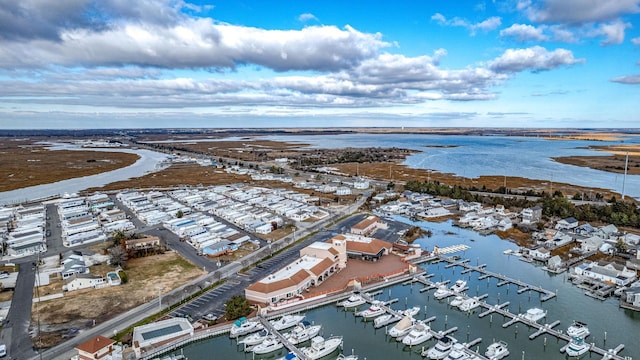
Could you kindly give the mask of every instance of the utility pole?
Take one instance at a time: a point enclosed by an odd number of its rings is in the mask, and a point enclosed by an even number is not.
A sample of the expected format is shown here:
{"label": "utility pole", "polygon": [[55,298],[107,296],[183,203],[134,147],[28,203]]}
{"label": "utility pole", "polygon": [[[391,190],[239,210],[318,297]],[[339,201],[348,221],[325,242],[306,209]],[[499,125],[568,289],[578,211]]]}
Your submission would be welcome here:
{"label": "utility pole", "polygon": [[628,163],[629,153],[627,150],[625,162],[625,167],[623,180],[622,189],[622,200],[626,199],[625,198],[625,187],[627,174],[628,168]]}

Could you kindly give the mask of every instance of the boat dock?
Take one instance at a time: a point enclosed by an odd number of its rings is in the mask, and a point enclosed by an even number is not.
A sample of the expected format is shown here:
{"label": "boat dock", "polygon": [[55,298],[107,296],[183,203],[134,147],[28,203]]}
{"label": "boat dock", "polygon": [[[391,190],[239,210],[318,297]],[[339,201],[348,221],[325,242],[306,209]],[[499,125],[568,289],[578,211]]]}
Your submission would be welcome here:
{"label": "boat dock", "polygon": [[511,284],[516,284],[519,288],[517,291],[519,295],[527,291],[535,291],[541,294],[540,300],[543,302],[551,299],[555,297],[556,293],[545,289],[541,287],[528,284],[522,281],[518,280],[496,273],[486,270],[486,264],[483,264],[475,266],[469,264],[469,259],[465,259],[458,261],[450,257],[440,256],[435,256],[435,259],[450,263],[444,267],[447,268],[458,266],[465,268],[461,273],[466,273],[475,271],[481,274],[479,278],[480,280],[492,277],[498,279],[499,281],[497,285],[498,287]]}
{"label": "boat dock", "polygon": [[275,335],[278,339],[288,350],[296,355],[296,359],[305,360],[309,359],[303,352],[294,345],[289,342],[280,332],[275,329],[271,323],[267,319],[262,316],[257,316],[257,318],[269,333]]}
{"label": "boat dock", "polygon": [[[572,338],[561,331],[553,329],[561,322],[558,320],[549,324],[539,324],[525,318],[523,314],[515,314],[510,312],[508,308],[509,302],[493,305],[479,299],[480,306],[486,309],[485,311],[480,313],[479,317],[484,317],[493,313],[497,313],[510,320],[501,325],[504,329],[518,322],[520,322],[537,330],[528,337],[534,339],[542,334],[546,333],[568,343]],[[616,354],[624,348],[624,343],[613,349],[604,350],[592,344],[589,351],[603,356],[603,360],[607,359],[616,360],[625,360],[625,357]],[[431,282],[428,276],[421,274],[413,278],[413,282],[420,282],[426,286],[419,291],[426,291],[437,287],[436,283]],[[468,299],[473,298],[463,293],[459,293],[458,295]]]}

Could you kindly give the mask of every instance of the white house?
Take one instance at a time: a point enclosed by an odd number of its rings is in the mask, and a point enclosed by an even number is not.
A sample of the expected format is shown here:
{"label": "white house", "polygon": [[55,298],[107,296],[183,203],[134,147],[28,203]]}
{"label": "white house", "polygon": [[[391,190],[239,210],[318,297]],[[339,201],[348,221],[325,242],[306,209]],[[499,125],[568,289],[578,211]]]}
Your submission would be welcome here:
{"label": "white house", "polygon": [[352,193],[350,188],[345,186],[340,186],[342,187],[338,187],[335,193],[336,195],[341,196],[349,195]]}
{"label": "white house", "polygon": [[100,276],[88,274],[75,274],[67,279],[67,283],[62,287],[63,291],[71,291],[83,289],[88,288],[96,288],[101,287],[106,284],[105,279]]}
{"label": "white house", "polygon": [[541,246],[539,247],[534,249],[530,249],[529,254],[533,259],[545,262],[551,257],[550,252],[549,250]]}
{"label": "white house", "polygon": [[598,250],[603,243],[604,243],[604,239],[601,238],[597,236],[592,236],[584,240],[580,241],[580,251],[584,253]]}
{"label": "white house", "polygon": [[571,217],[565,219],[563,219],[557,222],[555,228],[555,229],[560,230],[570,230],[575,228],[578,227],[578,222],[575,218]]}
{"label": "white house", "polygon": [[522,223],[525,224],[530,224],[535,223],[541,220],[542,214],[542,209],[540,206],[536,206],[532,208],[527,208],[523,209],[521,213],[522,219]]}
{"label": "white house", "polygon": [[626,266],[611,262],[603,262],[598,263],[594,262],[588,263],[583,263],[573,268],[574,273],[591,279],[621,286],[627,286],[633,282],[636,278],[636,270],[629,270]]}

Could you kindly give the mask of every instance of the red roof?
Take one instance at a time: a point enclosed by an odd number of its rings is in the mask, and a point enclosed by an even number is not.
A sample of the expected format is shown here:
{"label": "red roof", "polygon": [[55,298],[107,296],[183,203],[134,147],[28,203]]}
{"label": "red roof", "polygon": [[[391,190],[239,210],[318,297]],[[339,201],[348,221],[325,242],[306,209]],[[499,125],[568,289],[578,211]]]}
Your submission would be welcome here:
{"label": "red roof", "polygon": [[116,342],[109,338],[99,335],[77,346],[76,345],[76,349],[84,352],[94,354],[103,349],[110,346]]}

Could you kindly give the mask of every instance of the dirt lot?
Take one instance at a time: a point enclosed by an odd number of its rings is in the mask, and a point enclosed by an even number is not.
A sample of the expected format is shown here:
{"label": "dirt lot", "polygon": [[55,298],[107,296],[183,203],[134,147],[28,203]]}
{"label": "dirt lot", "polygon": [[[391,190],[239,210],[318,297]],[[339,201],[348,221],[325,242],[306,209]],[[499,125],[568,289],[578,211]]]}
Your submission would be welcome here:
{"label": "dirt lot", "polygon": [[75,151],[62,150],[56,151],[47,150],[42,146],[33,143],[43,139],[33,139],[19,140],[4,138],[0,138],[0,156],[3,160],[0,169],[0,192],[48,183],[110,171],[133,164],[140,157],[134,154],[115,152]]}
{"label": "dirt lot", "polygon": [[[190,263],[175,252],[168,252],[164,254],[129,260],[126,272],[129,278],[128,283],[123,285],[98,289],[86,289],[67,293],[61,298],[33,304],[32,313],[32,324],[36,324],[39,316],[42,332],[43,346],[48,347],[62,341],[65,334],[70,328],[81,328],[90,326],[93,320],[100,323],[138,305],[158,296],[158,287],[163,294],[183,284],[204,274],[203,270]],[[114,268],[105,265],[101,265],[95,268],[91,267],[91,273],[103,275]],[[52,289],[46,287],[39,289],[41,296],[48,292],[54,293]]]}

